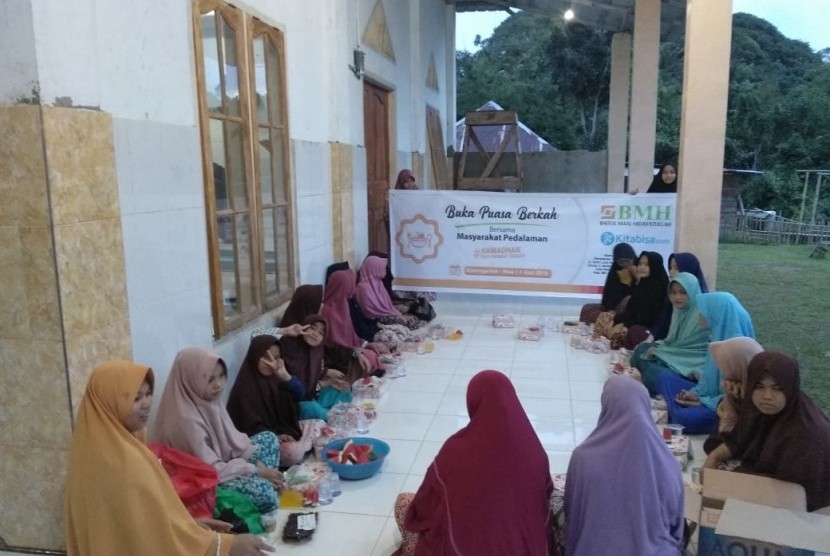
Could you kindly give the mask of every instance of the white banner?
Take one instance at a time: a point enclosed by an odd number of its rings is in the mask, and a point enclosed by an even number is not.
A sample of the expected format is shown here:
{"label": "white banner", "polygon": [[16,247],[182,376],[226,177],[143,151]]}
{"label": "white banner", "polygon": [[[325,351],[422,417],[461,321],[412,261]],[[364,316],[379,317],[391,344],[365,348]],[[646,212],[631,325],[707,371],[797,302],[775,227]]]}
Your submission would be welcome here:
{"label": "white banner", "polygon": [[600,294],[611,262],[613,245],[623,242],[630,243],[636,252],[653,251],[661,253],[665,261],[674,248],[676,194],[549,194],[451,191],[391,190],[390,195],[390,227],[393,288],[397,290],[419,290],[592,297]]}

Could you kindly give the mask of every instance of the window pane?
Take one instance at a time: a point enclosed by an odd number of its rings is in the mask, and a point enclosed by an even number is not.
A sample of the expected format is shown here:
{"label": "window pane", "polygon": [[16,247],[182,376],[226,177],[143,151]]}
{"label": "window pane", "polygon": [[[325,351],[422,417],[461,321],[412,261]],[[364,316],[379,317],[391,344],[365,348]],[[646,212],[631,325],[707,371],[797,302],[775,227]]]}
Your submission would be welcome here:
{"label": "window pane", "polygon": [[234,28],[230,26],[220,14],[219,18],[222,31],[222,38],[221,45],[224,58],[224,69],[226,113],[237,117],[240,113],[239,98],[239,86],[237,56],[236,32]]}
{"label": "window pane", "polygon": [[200,16],[200,21],[203,55],[203,63],[205,79],[205,94],[207,105],[209,111],[217,112],[221,112],[221,88],[217,37],[216,32],[216,19],[215,12],[212,11]]}
{"label": "window pane", "polygon": [[239,298],[238,305],[240,310],[244,312],[251,308],[254,304],[254,285],[253,276],[252,253],[250,226],[248,214],[239,214],[235,216],[235,226],[237,257],[236,261],[238,274],[238,292]]}
{"label": "window pane", "polygon": [[276,214],[277,218],[276,225],[276,232],[278,285],[278,292],[284,292],[291,289],[291,280],[289,260],[288,213],[287,214],[288,207],[284,205],[276,208]]}
{"label": "window pane", "polygon": [[[214,191],[217,211],[224,211],[230,208],[228,196],[226,170],[224,166],[214,161],[213,164]],[[214,123],[213,119],[210,123]]]}
{"label": "window pane", "polygon": [[281,100],[281,79],[280,70],[281,60],[278,49],[270,40],[266,40],[266,53],[267,67],[266,74],[267,78],[268,98],[270,106],[271,121],[272,125],[282,125]]}
{"label": "window pane", "polygon": [[262,201],[262,205],[271,205],[274,201],[273,196],[272,167],[273,163],[271,149],[272,145],[269,135],[269,128],[264,128],[260,127],[258,130],[258,149],[260,164],[260,178]]}
{"label": "window pane", "polygon": [[[242,137],[242,124],[210,119],[210,134],[215,176],[219,173],[224,175],[226,188],[224,199],[226,205],[229,192],[231,199],[231,207],[235,210],[245,210],[248,205],[245,184],[245,177],[243,160]],[[219,190],[217,186],[217,209],[229,208],[219,206]]]}
{"label": "window pane", "polygon": [[283,204],[287,203],[287,193],[285,180],[283,150],[283,142],[281,130],[271,129],[271,136],[273,140],[272,147],[272,154],[274,162],[273,167],[273,188],[276,204]]}
{"label": "window pane", "polygon": [[240,314],[239,310],[236,277],[236,271],[233,223],[232,216],[218,216],[217,220],[218,236],[218,247],[221,275],[221,287],[225,319]]}
{"label": "window pane", "polygon": [[264,45],[265,41],[264,36],[261,35],[253,39],[253,49],[254,67],[256,94],[256,110],[258,122],[264,124],[268,124],[268,88],[266,82],[266,61],[264,49]]}
{"label": "window pane", "polygon": [[274,209],[264,209],[262,213],[263,254],[265,274],[265,294],[267,298],[278,294],[277,275],[277,266],[275,236],[274,223]]}

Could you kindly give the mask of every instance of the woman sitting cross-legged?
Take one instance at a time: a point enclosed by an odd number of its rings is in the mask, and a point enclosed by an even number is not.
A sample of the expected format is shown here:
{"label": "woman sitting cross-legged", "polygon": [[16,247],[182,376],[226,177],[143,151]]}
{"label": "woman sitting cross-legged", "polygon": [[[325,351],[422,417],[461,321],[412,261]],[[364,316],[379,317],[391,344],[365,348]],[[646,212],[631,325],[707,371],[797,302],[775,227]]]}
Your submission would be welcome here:
{"label": "woman sitting cross-legged", "polygon": [[566,543],[568,556],[678,556],[681,552],[684,530],[684,489],[680,467],[660,436],[653,421],[648,393],[641,384],[627,376],[613,376],[605,383],[601,398],[601,413],[595,430],[573,451],[568,468],[565,490],[565,509],[567,528]]}
{"label": "woman sitting cross-legged", "polygon": [[830,420],[800,388],[800,370],[797,362],[785,354],[774,352],[765,352],[755,355],[747,368],[747,380],[742,402],[746,409],[742,411],[734,430],[723,435],[724,442],[710,453],[705,464],[705,468],[715,468],[720,461],[735,458],[742,462],[737,471],[762,475],[802,485],[806,493],[807,508],[810,512],[830,506]]}
{"label": "woman sitting cross-legged", "polygon": [[636,252],[628,243],[621,243],[614,246],[612,255],[613,259],[605,280],[601,303],[584,305],[581,310],[579,320],[586,323],[593,324],[601,313],[606,312],[618,313],[623,311],[629,299],[636,280]]}
{"label": "woman sitting cross-legged", "polygon": [[[208,520],[195,521],[190,515],[174,489],[169,477],[156,457],[146,446],[146,425],[150,412],[154,381],[152,369],[129,361],[110,361],[97,366],[91,375],[76,418],[70,447],[66,494],[65,523],[67,554],[71,556],[91,556],[125,554],[133,556],[261,556],[262,552],[274,552],[272,548],[255,536],[226,534],[231,524]],[[208,526],[225,531],[221,533],[208,530]]]}
{"label": "woman sitting cross-legged", "polygon": [[382,281],[386,273],[387,260],[377,256],[368,256],[364,261],[359,272],[359,278],[356,288],[355,298],[363,314],[383,324],[400,324],[414,330],[420,327],[422,323],[416,316],[409,314],[402,314],[394,305]]}
{"label": "woman sitting cross-legged", "polygon": [[[281,354],[279,340],[273,336],[263,335],[253,338],[229,396],[227,410],[236,427],[242,432],[250,436],[269,430],[278,436],[280,447],[280,465],[285,468],[302,462],[306,453],[312,449],[314,440],[318,437],[324,422],[316,419],[300,419],[300,402],[306,398],[303,384],[286,370]],[[285,342],[289,337],[283,337]]]}
{"label": "woman sitting cross-legged", "polygon": [[276,488],[282,486],[282,475],[278,470],[280,453],[279,442],[275,434],[269,431],[259,433],[250,438],[235,427],[220,399],[226,382],[227,370],[224,361],[214,352],[208,349],[195,347],[182,350],[176,356],[159,406],[153,437],[155,441],[195,456],[216,469],[222,487],[245,494],[263,514],[278,508]]}
{"label": "woman sitting cross-legged", "polygon": [[631,364],[640,371],[643,383],[651,395],[658,394],[659,378],[666,373],[675,373],[683,377],[689,377],[700,370],[706,362],[710,332],[700,325],[700,314],[695,300],[700,293],[699,281],[690,273],[679,273],[671,280],[668,291],[668,298],[673,307],[669,331],[665,338],[654,343],[644,342],[638,345],[631,356]]}
{"label": "woman sitting cross-legged", "polygon": [[[723,395],[721,384],[723,379],[719,370],[712,359],[711,354],[707,353],[706,361],[700,370],[685,378],[675,373],[663,373],[658,380],[658,390],[667,402],[670,422],[682,424],[688,434],[709,434],[715,430],[717,421],[716,409]],[[700,314],[700,325],[710,330],[710,341],[721,341],[740,336],[754,337],[754,330],[750,316],[734,295],[726,292],[711,292],[698,295],[695,300]]]}
{"label": "woman sitting cross-legged", "polygon": [[421,556],[458,555],[547,555],[552,532],[549,526],[549,501],[553,488],[547,455],[531,425],[509,379],[499,371],[481,371],[470,380],[467,391],[467,406],[470,422],[446,441],[430,466],[417,493],[401,493],[396,503],[395,516],[404,541],[397,554]]}

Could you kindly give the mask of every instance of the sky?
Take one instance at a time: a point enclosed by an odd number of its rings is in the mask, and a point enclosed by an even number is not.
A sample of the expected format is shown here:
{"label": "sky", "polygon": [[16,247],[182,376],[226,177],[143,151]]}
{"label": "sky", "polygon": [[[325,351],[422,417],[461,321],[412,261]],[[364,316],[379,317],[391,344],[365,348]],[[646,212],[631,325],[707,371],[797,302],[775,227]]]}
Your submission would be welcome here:
{"label": "sky", "polygon": [[[767,20],[778,28],[786,37],[807,42],[814,51],[830,47],[830,0],[732,0],[734,13],[743,12],[752,14]],[[456,37],[456,49],[461,50],[475,51],[474,41],[477,34],[489,39],[494,29],[507,17],[507,12],[466,12],[457,14]]]}

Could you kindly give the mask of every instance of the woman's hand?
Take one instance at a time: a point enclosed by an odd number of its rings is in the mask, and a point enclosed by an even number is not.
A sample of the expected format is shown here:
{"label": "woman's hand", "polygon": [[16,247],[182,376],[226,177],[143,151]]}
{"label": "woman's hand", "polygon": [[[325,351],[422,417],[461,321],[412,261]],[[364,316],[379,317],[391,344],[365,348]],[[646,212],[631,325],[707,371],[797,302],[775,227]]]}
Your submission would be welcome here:
{"label": "woman's hand", "polygon": [[262,556],[262,552],[274,552],[274,548],[267,544],[258,537],[248,534],[235,535],[229,554],[231,556]]}
{"label": "woman's hand", "polygon": [[346,380],[342,379],[338,379],[329,379],[329,385],[341,392],[346,392],[350,390],[350,385]]}
{"label": "woman's hand", "polygon": [[381,355],[391,353],[387,345],[381,342],[372,342],[367,345],[367,348],[375,352],[376,354]]}
{"label": "woman's hand", "polygon": [[357,356],[360,365],[364,373],[364,374],[368,374],[371,370],[371,364],[368,358],[364,354],[360,353]]}
{"label": "woman's hand", "polygon": [[309,324],[304,326],[298,323],[296,323],[279,329],[282,335],[293,337],[299,337],[309,328]]}
{"label": "woman's hand", "polygon": [[681,390],[681,392],[676,396],[675,401],[680,405],[687,407],[696,407],[701,405],[699,397],[697,394],[691,391]]}
{"label": "woman's hand", "polygon": [[292,435],[284,434],[280,434],[282,435],[278,435],[278,440],[281,442],[294,442],[295,440]]}
{"label": "woman's hand", "polygon": [[232,526],[230,523],[216,519],[205,517],[198,517],[200,518],[195,518],[198,524],[205,529],[214,531],[222,533],[230,533]]}
{"label": "woman's hand", "polygon": [[722,383],[722,387],[724,392],[735,398],[742,399],[742,386],[741,382],[729,379],[725,379]]}
{"label": "woman's hand", "polygon": [[259,472],[259,476],[269,481],[273,486],[279,490],[283,488],[285,484],[283,474],[278,471],[265,466],[261,461],[257,461],[256,466]]}
{"label": "woman's hand", "polygon": [[646,351],[645,355],[645,359],[649,360],[654,359],[654,346],[650,346]]}
{"label": "woman's hand", "polygon": [[326,372],[326,377],[329,379],[343,379],[345,378],[345,374],[337,369],[329,368]]}

